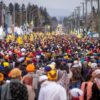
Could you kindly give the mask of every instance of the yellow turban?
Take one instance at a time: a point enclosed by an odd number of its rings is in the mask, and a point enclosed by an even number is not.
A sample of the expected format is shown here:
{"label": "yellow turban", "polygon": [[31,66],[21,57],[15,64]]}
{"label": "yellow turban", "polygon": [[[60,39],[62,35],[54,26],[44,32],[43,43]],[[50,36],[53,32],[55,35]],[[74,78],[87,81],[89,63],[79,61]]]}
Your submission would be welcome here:
{"label": "yellow turban", "polygon": [[25,63],[26,63],[32,59],[28,57],[27,58],[26,56]]}
{"label": "yellow turban", "polygon": [[68,55],[66,55],[65,57],[64,55],[64,59],[69,59]]}
{"label": "yellow turban", "polygon": [[55,68],[55,66],[51,64],[48,64],[50,65],[46,65],[49,66],[53,71]]}
{"label": "yellow turban", "polygon": [[12,78],[16,78],[21,76],[22,74],[21,70],[17,68],[14,68],[14,70],[13,68],[9,74],[10,77]]}
{"label": "yellow turban", "polygon": [[3,65],[5,67],[9,67],[9,63],[8,62],[4,62]]}
{"label": "yellow turban", "polygon": [[52,81],[56,81],[58,77],[57,75],[57,71],[56,70],[52,70],[47,73],[48,79],[48,80]]}

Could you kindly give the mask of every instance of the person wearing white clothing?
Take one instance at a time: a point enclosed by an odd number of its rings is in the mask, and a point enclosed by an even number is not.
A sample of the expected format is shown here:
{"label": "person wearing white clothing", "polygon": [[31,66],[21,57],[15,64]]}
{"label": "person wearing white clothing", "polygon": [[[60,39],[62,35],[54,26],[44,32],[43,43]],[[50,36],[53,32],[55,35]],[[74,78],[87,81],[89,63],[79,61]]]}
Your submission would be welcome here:
{"label": "person wearing white clothing", "polygon": [[57,73],[53,70],[54,71],[50,71],[48,74],[48,81],[47,79],[41,83],[41,86],[38,100],[67,100],[67,96],[66,91],[62,86],[55,82],[57,81],[55,81]]}
{"label": "person wearing white clothing", "polygon": [[47,81],[43,83],[42,84],[39,95],[39,99],[37,100],[67,100],[66,90],[61,86],[55,82],[50,82],[48,81],[47,83]]}

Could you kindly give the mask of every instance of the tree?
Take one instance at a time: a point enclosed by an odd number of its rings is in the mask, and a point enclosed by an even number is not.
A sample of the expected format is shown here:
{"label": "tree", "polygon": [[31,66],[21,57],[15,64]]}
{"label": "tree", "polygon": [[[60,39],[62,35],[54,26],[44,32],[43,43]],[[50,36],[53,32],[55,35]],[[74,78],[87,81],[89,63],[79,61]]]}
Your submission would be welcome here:
{"label": "tree", "polygon": [[21,9],[23,13],[25,10],[26,9],[24,4],[22,4]]}
{"label": "tree", "polygon": [[27,18],[29,24],[30,23],[32,18],[32,6],[29,2],[27,9],[27,16],[28,14]]}
{"label": "tree", "polygon": [[15,11],[18,12],[20,11],[20,5],[17,3],[15,3]]}
{"label": "tree", "polygon": [[39,9],[37,5],[36,5],[32,7],[34,8],[33,9],[34,21],[34,25],[35,27],[39,27],[40,25],[40,20],[39,15],[40,17],[39,13]]}
{"label": "tree", "polygon": [[57,28],[58,22],[58,21],[56,17],[52,17],[51,20],[51,27],[53,31]]}
{"label": "tree", "polygon": [[26,8],[24,4],[22,4],[21,9],[22,22],[22,26],[26,21]]}
{"label": "tree", "polygon": [[42,11],[42,13],[44,17],[45,20],[44,25],[50,25],[50,17],[48,13],[46,8],[45,7]]}
{"label": "tree", "polygon": [[10,3],[9,6],[9,10],[12,15],[13,11],[14,7],[12,3]]}
{"label": "tree", "polygon": [[15,24],[19,26],[20,26],[20,5],[17,3],[15,3]]}

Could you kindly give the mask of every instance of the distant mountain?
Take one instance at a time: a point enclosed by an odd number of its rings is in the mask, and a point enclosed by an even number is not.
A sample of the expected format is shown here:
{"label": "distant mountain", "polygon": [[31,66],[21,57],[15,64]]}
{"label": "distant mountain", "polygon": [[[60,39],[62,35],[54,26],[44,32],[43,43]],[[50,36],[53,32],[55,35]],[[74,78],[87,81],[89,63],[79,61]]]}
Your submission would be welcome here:
{"label": "distant mountain", "polygon": [[70,15],[70,12],[65,9],[54,9],[48,8],[47,11],[49,12],[50,16],[57,17],[58,18],[62,18],[67,16]]}

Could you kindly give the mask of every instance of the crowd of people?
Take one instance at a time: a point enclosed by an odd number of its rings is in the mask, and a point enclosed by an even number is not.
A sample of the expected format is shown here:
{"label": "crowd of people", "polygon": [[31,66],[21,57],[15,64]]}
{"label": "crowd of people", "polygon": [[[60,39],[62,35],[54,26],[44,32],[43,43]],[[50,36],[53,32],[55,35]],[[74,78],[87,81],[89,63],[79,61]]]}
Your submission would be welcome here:
{"label": "crowd of people", "polygon": [[7,36],[2,40],[0,40],[0,100],[100,100],[100,41],[99,39],[86,36],[80,38],[75,35],[61,34],[63,35],[52,33],[44,33],[46,34],[40,33],[32,33],[29,35],[19,36],[15,36],[11,34]]}

